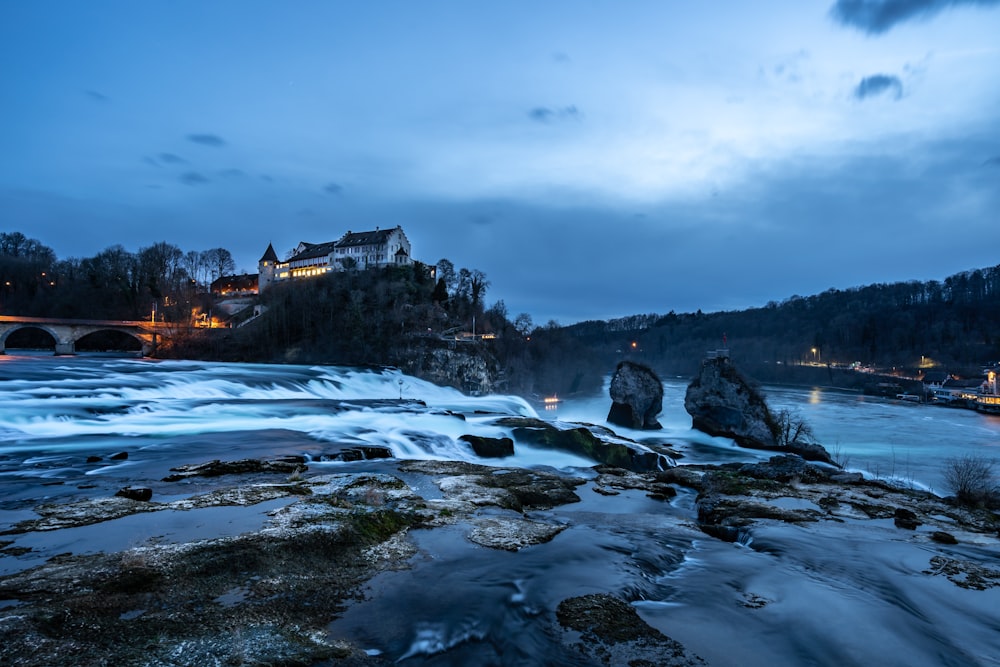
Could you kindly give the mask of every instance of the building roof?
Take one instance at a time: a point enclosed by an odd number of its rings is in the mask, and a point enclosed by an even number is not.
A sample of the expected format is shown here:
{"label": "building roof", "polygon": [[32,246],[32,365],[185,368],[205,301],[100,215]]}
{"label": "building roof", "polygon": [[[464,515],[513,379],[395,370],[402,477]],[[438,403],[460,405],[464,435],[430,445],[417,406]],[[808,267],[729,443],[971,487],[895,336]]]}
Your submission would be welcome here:
{"label": "building roof", "polygon": [[375,229],[377,230],[364,232],[354,232],[348,231],[340,240],[336,242],[336,247],[350,247],[366,245],[379,245],[386,242],[389,235],[394,229],[383,230]]}
{"label": "building roof", "polygon": [[[377,229],[373,231],[359,232],[353,232],[349,231],[336,241],[315,244],[306,242],[300,242],[299,246],[303,248],[302,251],[288,258],[286,262],[318,258],[332,254],[336,248],[344,248],[371,245],[381,245],[387,243],[389,235],[393,232],[402,228],[398,227],[390,229]],[[273,249],[269,246],[269,250],[273,253]]]}
{"label": "building roof", "polygon": [[332,253],[338,242],[329,242],[317,244],[313,244],[305,242],[300,243],[305,247],[303,251],[290,257],[286,262],[309,259],[326,256]]}
{"label": "building roof", "polygon": [[270,242],[267,249],[262,257],[259,261],[261,262],[268,261],[276,263],[279,261],[275,251],[272,244]]}

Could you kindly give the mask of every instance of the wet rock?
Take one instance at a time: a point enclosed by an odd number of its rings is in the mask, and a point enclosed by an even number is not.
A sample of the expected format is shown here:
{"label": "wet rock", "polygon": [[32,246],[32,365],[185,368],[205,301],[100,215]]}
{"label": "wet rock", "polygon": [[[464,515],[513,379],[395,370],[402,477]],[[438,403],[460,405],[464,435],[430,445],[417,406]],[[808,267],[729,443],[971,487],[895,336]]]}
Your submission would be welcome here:
{"label": "wet rock", "polygon": [[937,575],[944,575],[953,583],[959,587],[974,590],[986,590],[1000,585],[1000,570],[986,567],[970,561],[939,556],[933,556],[930,561],[931,568],[925,571],[924,574]]}
{"label": "wet rock", "polygon": [[703,489],[703,482],[704,472],[687,466],[678,466],[654,473],[654,477],[657,481],[665,483],[672,483],[697,490]]}
{"label": "wet rock", "polygon": [[129,456],[127,452],[119,452],[108,457],[112,460],[127,460]]}
{"label": "wet rock", "polygon": [[357,446],[346,447],[336,454],[325,454],[321,456],[320,460],[325,461],[342,461],[346,462],[376,459],[380,459],[393,458],[393,452],[387,447],[372,445],[355,445]]}
{"label": "wet rock", "polygon": [[512,439],[507,437],[497,438],[487,437],[467,434],[460,436],[459,440],[469,443],[475,454],[480,457],[485,458],[500,458],[514,455],[514,443]]}
{"label": "wet rock", "polygon": [[102,461],[102,457],[95,455],[91,455],[86,458],[86,462],[89,463],[96,463]]}
{"label": "wet rock", "polygon": [[630,361],[622,361],[618,366],[612,378],[610,389],[612,404],[607,420],[611,423],[635,429],[656,430],[663,428],[656,419],[662,410],[663,392],[662,381],[650,368]]}
{"label": "wet rock", "polygon": [[934,531],[931,535],[931,539],[937,543],[953,545],[958,543],[958,540],[950,533],[943,531]]}
{"label": "wet rock", "polygon": [[152,496],[152,489],[145,487],[125,487],[116,492],[115,496],[143,502],[147,502],[151,500]]}
{"label": "wet rock", "polygon": [[171,469],[175,474],[165,477],[162,481],[171,482],[193,477],[213,477],[231,474],[264,473],[280,473],[285,474],[300,473],[306,470],[305,457],[288,455],[271,459],[246,459],[231,461],[225,461],[215,460],[199,464],[182,465]]}
{"label": "wet rock", "polygon": [[473,542],[491,548],[512,551],[517,551],[528,546],[544,543],[550,541],[568,526],[548,524],[520,518],[476,518],[471,520],[472,529],[467,537]]}
{"label": "wet rock", "polygon": [[830,477],[828,472],[817,466],[807,463],[801,456],[793,455],[780,455],[772,457],[765,463],[746,464],[739,468],[739,473],[758,479],[768,479],[786,483],[794,481],[800,483],[817,483],[825,481]]}
{"label": "wet rock", "polygon": [[815,522],[822,518],[821,513],[815,510],[805,509],[786,509],[769,503],[747,498],[730,498],[709,497],[699,500],[697,506],[698,523],[710,525],[747,526],[755,519],[769,519],[792,523]]}
{"label": "wet rock", "polygon": [[497,425],[511,427],[515,440],[542,447],[571,452],[599,462],[635,471],[653,471],[667,468],[673,465],[673,461],[665,455],[653,451],[639,444],[609,437],[603,438],[595,434],[591,428],[581,426],[569,429],[560,429],[544,420],[516,417],[508,417],[497,420]]}
{"label": "wet rock", "polygon": [[653,499],[665,501],[676,497],[678,491],[673,487],[666,484],[654,484],[647,496]]}
{"label": "wet rock", "polygon": [[742,542],[748,533],[745,528],[741,526],[722,525],[698,523],[698,528],[705,534],[725,542],[732,543]]}
{"label": "wet rock", "polygon": [[556,613],[557,620],[563,629],[578,634],[574,636],[566,632],[563,640],[569,648],[598,664],[617,665],[677,667],[706,664],[701,658],[685,649],[683,645],[663,634],[643,621],[632,606],[620,599],[608,594],[591,594],[564,600],[559,604]]}
{"label": "wet rock", "polygon": [[839,472],[830,475],[830,480],[842,484],[859,484],[865,481],[862,474],[858,472]]}
{"label": "wet rock", "polygon": [[894,522],[897,527],[910,530],[914,530],[922,524],[918,519],[916,513],[911,510],[897,506],[894,511]]}

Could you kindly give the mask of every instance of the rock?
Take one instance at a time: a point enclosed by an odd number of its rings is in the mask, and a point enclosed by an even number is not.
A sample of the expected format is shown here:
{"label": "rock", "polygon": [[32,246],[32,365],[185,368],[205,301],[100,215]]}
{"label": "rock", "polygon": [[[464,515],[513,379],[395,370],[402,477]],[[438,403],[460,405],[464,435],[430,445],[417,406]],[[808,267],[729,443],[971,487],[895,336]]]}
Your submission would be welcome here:
{"label": "rock", "polygon": [[459,439],[470,444],[475,454],[480,457],[485,458],[500,458],[514,455],[514,441],[510,438],[494,438],[467,434],[460,436]]}
{"label": "rock", "polygon": [[676,484],[697,490],[703,489],[703,481],[704,473],[685,466],[676,466],[655,473],[655,479],[659,482]]}
{"label": "rock", "polygon": [[343,462],[377,459],[393,458],[393,452],[387,447],[372,445],[355,445],[357,446],[346,447],[336,454],[326,454],[322,455],[320,460],[325,461],[345,461]]}
{"label": "rock", "polygon": [[915,530],[921,523],[914,512],[908,509],[899,507],[895,509],[894,516],[894,522],[897,527],[911,530]]}
{"label": "rock", "polygon": [[582,426],[570,429],[560,429],[549,423],[538,419],[518,417],[508,417],[497,420],[497,425],[513,427],[512,432],[516,440],[539,446],[566,451],[584,456],[599,462],[638,472],[653,471],[669,468],[673,462],[666,456],[655,452],[637,443],[629,444],[619,441],[606,440],[599,437],[588,427]]}
{"label": "rock", "polygon": [[564,600],[558,605],[556,613],[557,620],[564,630],[574,633],[565,635],[564,642],[591,661],[586,664],[591,664],[677,667],[706,664],[702,659],[685,649],[683,645],[650,626],[640,618],[635,609],[623,600],[607,594],[591,594]]}
{"label": "rock", "polygon": [[610,392],[612,404],[607,420],[612,423],[634,429],[656,430],[663,428],[656,419],[662,410],[663,386],[658,376],[648,367],[628,361],[624,361],[619,364],[611,381]]}
{"label": "rock", "polygon": [[931,535],[931,539],[936,542],[943,544],[948,544],[953,545],[958,543],[958,540],[950,533],[943,531],[934,531]]}
{"label": "rock", "polygon": [[767,479],[787,483],[793,481],[804,483],[817,483],[826,481],[830,476],[826,471],[815,465],[807,463],[801,456],[792,454],[773,456],[766,463],[744,464],[739,469],[738,473],[759,479]]}
{"label": "rock", "polygon": [[457,500],[477,506],[492,505],[521,512],[527,508],[547,509],[565,504],[579,502],[580,498],[575,492],[575,488],[585,483],[585,479],[568,477],[539,470],[515,469],[498,469],[478,464],[450,461],[423,461],[411,460],[403,463],[399,469],[409,472],[418,472],[439,476],[436,482],[447,500]]}
{"label": "rock", "polygon": [[152,489],[145,487],[125,487],[116,492],[115,496],[126,498],[138,501],[147,502],[151,500],[152,496]]}
{"label": "rock", "polygon": [[103,459],[99,456],[93,455],[87,457],[86,462],[89,463],[94,463],[99,462]]}
{"label": "rock", "polygon": [[822,446],[799,437],[783,438],[784,427],[797,424],[782,424],[781,416],[771,412],[762,393],[741,375],[727,357],[714,357],[703,360],[700,374],[688,386],[685,397],[685,409],[691,415],[693,427],[710,435],[732,438],[741,447],[797,453],[804,458],[833,464],[833,460]]}
{"label": "rock", "polygon": [[305,457],[289,455],[270,459],[245,459],[233,461],[225,461],[215,460],[200,464],[181,465],[170,470],[176,474],[165,477],[162,481],[170,482],[196,476],[213,477],[230,474],[263,473],[280,473],[287,474],[300,473],[306,470]]}
{"label": "rock", "polygon": [[830,476],[831,481],[843,484],[859,484],[863,483],[864,479],[863,475],[858,472],[842,472],[838,473],[835,473]]}
{"label": "rock", "polygon": [[127,460],[129,456],[127,452],[119,452],[108,457],[112,460]]}
{"label": "rock", "polygon": [[711,358],[703,361],[700,375],[689,384],[685,397],[685,410],[692,416],[693,427],[709,434],[733,438],[740,446],[769,447],[778,446],[769,424],[771,418],[764,397],[741,376],[727,358]]}
{"label": "rock", "polygon": [[520,518],[476,518],[471,520],[472,528],[468,536],[471,541],[486,547],[510,551],[518,551],[528,546],[544,543],[550,541],[558,534],[566,529],[566,525],[547,524]]}

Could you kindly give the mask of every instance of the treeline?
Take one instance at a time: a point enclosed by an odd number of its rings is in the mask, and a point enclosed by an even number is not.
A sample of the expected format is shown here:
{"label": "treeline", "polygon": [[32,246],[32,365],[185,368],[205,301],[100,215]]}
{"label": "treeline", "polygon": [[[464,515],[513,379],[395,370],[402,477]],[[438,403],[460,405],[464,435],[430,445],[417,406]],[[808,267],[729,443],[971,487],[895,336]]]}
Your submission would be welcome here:
{"label": "treeline", "polygon": [[734,361],[760,379],[770,379],[786,373],[779,367],[800,364],[859,364],[884,369],[915,369],[934,363],[935,367],[966,375],[977,375],[982,365],[1000,361],[1000,265],[958,273],[942,281],[884,283],[842,290],[834,289],[809,297],[796,296],[758,308],[739,311],[638,316],[605,322],[585,322],[565,328],[566,333],[608,364],[622,356],[638,357],[666,374],[694,374],[706,351],[728,346]]}
{"label": "treeline", "polygon": [[178,322],[187,322],[194,311],[208,308],[207,287],[212,280],[235,271],[235,263],[229,251],[223,248],[186,252],[168,242],[159,242],[132,253],[120,245],[110,246],[92,257],[59,259],[51,248],[18,232],[2,232],[0,236],[0,311],[27,316],[130,320],[151,318],[155,309],[158,318]]}

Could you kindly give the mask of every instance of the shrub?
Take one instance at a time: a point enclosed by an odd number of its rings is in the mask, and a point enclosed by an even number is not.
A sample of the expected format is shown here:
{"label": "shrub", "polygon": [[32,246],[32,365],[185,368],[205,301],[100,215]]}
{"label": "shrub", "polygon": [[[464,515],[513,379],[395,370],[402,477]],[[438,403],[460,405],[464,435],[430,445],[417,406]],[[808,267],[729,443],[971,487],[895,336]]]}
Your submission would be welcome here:
{"label": "shrub", "polygon": [[979,454],[967,454],[961,457],[950,458],[946,461],[944,474],[946,486],[961,503],[969,505],[990,505],[997,501],[1000,491],[994,471],[996,461]]}

